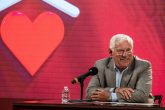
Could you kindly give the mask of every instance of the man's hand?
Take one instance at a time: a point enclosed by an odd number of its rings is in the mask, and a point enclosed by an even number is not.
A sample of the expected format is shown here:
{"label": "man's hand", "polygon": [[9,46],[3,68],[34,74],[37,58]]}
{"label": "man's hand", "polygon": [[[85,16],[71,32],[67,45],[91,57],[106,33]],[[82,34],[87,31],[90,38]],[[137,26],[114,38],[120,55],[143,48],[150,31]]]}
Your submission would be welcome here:
{"label": "man's hand", "polygon": [[111,95],[110,92],[104,89],[97,89],[96,91],[92,92],[91,96],[90,96],[92,100],[103,101],[109,101],[107,100],[111,99]]}
{"label": "man's hand", "polygon": [[132,97],[132,93],[135,91],[131,88],[116,88],[115,91],[115,93],[120,93],[124,99],[130,99]]}

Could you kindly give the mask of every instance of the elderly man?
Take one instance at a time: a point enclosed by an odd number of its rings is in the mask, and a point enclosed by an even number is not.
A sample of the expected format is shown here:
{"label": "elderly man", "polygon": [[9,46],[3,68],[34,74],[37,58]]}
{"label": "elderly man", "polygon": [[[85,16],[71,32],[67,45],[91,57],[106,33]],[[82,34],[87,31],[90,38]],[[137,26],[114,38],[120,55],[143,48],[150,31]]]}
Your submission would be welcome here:
{"label": "elderly man", "polygon": [[111,38],[110,43],[109,49],[110,57],[99,60],[95,63],[95,67],[99,68],[98,69],[98,74],[92,77],[90,81],[86,90],[86,94],[88,99],[100,101],[114,101],[125,102],[146,103],[153,103],[153,97],[151,93],[152,91],[152,71],[151,64],[148,60],[143,60],[133,55],[133,42],[132,38],[127,35],[123,34],[119,34],[115,35]]}

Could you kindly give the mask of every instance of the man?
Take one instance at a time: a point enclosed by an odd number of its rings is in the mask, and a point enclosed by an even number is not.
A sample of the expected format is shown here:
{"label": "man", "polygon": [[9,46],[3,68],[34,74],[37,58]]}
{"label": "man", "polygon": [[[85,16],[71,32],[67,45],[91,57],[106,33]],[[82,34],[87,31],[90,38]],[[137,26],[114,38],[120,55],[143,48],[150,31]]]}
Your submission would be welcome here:
{"label": "man", "polygon": [[92,77],[90,81],[86,90],[87,99],[88,98],[92,100],[103,101],[114,101],[125,102],[146,103],[153,103],[153,98],[151,93],[152,91],[152,71],[151,64],[149,61],[143,60],[133,55],[133,42],[132,38],[127,35],[123,34],[118,34],[116,35],[115,35],[111,38],[110,43],[109,52],[111,56],[108,58],[102,59],[97,61],[95,65],[98,69],[98,74]]}

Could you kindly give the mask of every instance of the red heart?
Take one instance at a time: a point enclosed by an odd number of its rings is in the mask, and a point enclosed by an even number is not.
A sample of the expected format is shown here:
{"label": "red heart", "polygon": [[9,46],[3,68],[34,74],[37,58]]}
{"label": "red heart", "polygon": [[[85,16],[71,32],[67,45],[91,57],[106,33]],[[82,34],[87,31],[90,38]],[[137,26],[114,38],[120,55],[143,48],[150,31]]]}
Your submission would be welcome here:
{"label": "red heart", "polygon": [[1,27],[1,36],[3,41],[6,45],[16,57],[29,72],[32,76],[36,73],[36,72],[41,66],[53,51],[55,50],[62,40],[64,35],[64,25],[60,17],[54,13],[50,12],[45,12],[39,15],[33,22],[24,14],[20,12],[12,12],[5,16],[5,17],[2,22]]}

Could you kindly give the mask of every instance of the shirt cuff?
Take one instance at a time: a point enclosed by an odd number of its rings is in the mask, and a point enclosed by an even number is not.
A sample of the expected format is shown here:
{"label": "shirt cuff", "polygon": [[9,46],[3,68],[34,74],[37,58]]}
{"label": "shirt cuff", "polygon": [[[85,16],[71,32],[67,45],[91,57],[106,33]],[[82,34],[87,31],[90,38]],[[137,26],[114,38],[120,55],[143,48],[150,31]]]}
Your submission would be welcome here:
{"label": "shirt cuff", "polygon": [[116,93],[111,93],[111,98],[112,102],[116,102],[117,101],[117,97]]}
{"label": "shirt cuff", "polygon": [[110,90],[111,94],[113,92],[115,88],[110,88],[109,92]]}

